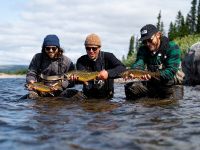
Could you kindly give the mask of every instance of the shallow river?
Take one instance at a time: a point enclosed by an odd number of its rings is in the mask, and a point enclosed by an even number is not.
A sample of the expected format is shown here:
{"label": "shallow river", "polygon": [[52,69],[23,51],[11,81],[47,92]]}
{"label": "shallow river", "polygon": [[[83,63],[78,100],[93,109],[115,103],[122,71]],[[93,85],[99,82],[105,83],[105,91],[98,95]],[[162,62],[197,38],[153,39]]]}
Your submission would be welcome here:
{"label": "shallow river", "polygon": [[[28,99],[24,100],[19,100],[19,98],[28,92],[24,89],[25,78],[9,78],[7,79],[0,79],[0,149],[3,150],[60,150],[131,150],[187,150],[196,150],[200,149],[200,86],[192,87],[184,87],[184,99],[172,102],[168,100],[161,103],[142,100],[139,102],[131,102],[125,100],[123,84],[115,84],[115,95],[113,99],[109,101],[87,100],[77,100],[55,99],[32,100]],[[81,89],[78,86],[76,88]]]}

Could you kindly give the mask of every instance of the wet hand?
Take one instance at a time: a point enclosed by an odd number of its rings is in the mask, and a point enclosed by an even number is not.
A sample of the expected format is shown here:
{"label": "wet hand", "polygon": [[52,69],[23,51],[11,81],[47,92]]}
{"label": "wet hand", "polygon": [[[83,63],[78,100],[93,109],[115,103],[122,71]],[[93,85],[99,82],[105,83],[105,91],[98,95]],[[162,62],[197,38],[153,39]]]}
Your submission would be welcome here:
{"label": "wet hand", "polygon": [[124,81],[129,80],[137,79],[142,80],[150,80],[151,78],[151,76],[149,74],[143,75],[140,77],[138,77],[133,74],[130,74],[124,78],[126,80]]}
{"label": "wet hand", "polygon": [[32,84],[36,82],[37,81],[31,80],[30,79],[29,84]]}
{"label": "wet hand", "polygon": [[[78,81],[79,79],[79,77],[77,75],[73,74],[71,76],[67,78],[68,80],[73,81]],[[88,85],[88,82],[87,81],[82,83],[86,84],[84,85]]]}
{"label": "wet hand", "polygon": [[135,74],[129,74],[129,75],[124,77],[125,82],[127,80],[129,80],[137,78],[133,75]]}
{"label": "wet hand", "polygon": [[28,89],[27,90],[31,91],[36,90],[32,87],[34,86],[30,86],[34,83],[36,82],[34,80],[30,80],[28,84],[27,84],[24,86]]}
{"label": "wet hand", "polygon": [[54,83],[56,84],[50,85],[50,89],[53,91],[55,91],[60,90],[60,86],[59,88],[58,83]]}
{"label": "wet hand", "polygon": [[143,80],[150,80],[151,78],[152,77],[148,74],[144,75],[140,78]]}
{"label": "wet hand", "polygon": [[105,70],[101,70],[103,71],[100,71],[98,75],[98,79],[103,80],[109,79],[108,78],[108,72]]}
{"label": "wet hand", "polygon": [[68,80],[74,81],[78,81],[78,79],[79,77],[74,74],[72,74],[69,78],[68,76]]}

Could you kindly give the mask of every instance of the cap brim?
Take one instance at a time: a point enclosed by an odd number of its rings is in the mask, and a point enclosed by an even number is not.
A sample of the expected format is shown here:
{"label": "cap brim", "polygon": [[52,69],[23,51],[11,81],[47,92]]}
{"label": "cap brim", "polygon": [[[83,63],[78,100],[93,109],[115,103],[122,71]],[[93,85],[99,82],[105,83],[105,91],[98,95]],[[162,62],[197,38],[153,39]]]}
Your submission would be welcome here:
{"label": "cap brim", "polygon": [[151,38],[152,36],[153,35],[150,35],[142,37],[138,40],[140,41],[143,41]]}

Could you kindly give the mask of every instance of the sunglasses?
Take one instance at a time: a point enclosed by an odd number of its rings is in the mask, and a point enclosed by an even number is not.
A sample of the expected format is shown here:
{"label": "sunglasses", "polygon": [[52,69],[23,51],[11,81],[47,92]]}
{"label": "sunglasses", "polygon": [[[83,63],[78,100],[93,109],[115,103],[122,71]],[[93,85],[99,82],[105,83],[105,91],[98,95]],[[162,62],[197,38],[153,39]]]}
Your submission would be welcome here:
{"label": "sunglasses", "polygon": [[146,42],[151,43],[152,43],[155,36],[154,35],[149,39],[145,40],[141,43],[146,44],[148,43]]}
{"label": "sunglasses", "polygon": [[45,47],[46,52],[47,51],[50,51],[51,50],[55,52],[57,49],[57,47]]}
{"label": "sunglasses", "polygon": [[95,52],[96,51],[97,51],[99,47],[86,47],[86,50],[89,51],[91,50]]}

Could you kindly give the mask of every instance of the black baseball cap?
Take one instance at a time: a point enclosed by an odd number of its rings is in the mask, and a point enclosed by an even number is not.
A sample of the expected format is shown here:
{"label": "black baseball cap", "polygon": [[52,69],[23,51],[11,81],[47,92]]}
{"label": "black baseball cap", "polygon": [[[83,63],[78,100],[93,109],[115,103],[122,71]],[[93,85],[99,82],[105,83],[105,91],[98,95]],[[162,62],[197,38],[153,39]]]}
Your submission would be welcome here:
{"label": "black baseball cap", "polygon": [[151,38],[153,34],[157,33],[159,31],[155,26],[151,24],[149,24],[145,25],[145,26],[141,28],[140,32],[141,34],[141,38],[138,40],[143,41]]}

